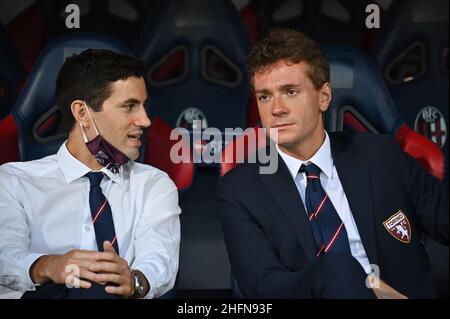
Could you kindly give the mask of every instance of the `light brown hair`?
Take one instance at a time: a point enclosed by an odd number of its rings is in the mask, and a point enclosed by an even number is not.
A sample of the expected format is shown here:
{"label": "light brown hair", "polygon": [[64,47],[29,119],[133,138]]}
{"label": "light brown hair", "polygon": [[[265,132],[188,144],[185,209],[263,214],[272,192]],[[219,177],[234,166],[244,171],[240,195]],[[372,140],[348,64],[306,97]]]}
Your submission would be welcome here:
{"label": "light brown hair", "polygon": [[326,82],[330,82],[330,71],[329,64],[323,52],[318,44],[301,32],[285,28],[275,28],[270,31],[267,36],[260,40],[252,49],[247,59],[247,64],[250,78],[253,90],[253,79],[256,73],[263,72],[270,70],[276,62],[283,60],[289,63],[296,64],[302,61],[308,64],[311,69],[306,73],[318,91]]}

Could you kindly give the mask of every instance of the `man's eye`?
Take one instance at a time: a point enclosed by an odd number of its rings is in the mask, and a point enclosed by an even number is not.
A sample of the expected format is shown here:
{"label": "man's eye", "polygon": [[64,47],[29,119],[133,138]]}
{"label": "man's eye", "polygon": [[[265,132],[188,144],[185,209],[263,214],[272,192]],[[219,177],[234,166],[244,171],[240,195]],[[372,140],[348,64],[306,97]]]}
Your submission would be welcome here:
{"label": "man's eye", "polygon": [[269,100],[269,96],[265,95],[260,95],[259,97],[258,95],[258,100],[262,102],[265,102]]}
{"label": "man's eye", "polygon": [[124,106],[127,110],[131,110],[134,106],[134,104],[125,104]]}
{"label": "man's eye", "polygon": [[287,92],[288,95],[294,95],[298,93],[298,91],[294,89],[289,89]]}

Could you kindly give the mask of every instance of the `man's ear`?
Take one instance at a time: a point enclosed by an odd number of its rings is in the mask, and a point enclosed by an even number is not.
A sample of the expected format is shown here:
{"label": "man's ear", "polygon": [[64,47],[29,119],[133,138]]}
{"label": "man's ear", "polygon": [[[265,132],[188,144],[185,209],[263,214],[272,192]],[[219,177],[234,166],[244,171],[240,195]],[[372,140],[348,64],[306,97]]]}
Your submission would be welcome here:
{"label": "man's ear", "polygon": [[90,119],[88,113],[87,114],[85,103],[81,100],[74,100],[71,105],[71,110],[76,122],[80,124],[84,127],[88,127],[89,121]]}
{"label": "man's ear", "polygon": [[319,91],[319,98],[320,110],[323,112],[325,112],[328,108],[331,102],[332,96],[332,92],[331,87],[329,82],[325,82],[322,87]]}

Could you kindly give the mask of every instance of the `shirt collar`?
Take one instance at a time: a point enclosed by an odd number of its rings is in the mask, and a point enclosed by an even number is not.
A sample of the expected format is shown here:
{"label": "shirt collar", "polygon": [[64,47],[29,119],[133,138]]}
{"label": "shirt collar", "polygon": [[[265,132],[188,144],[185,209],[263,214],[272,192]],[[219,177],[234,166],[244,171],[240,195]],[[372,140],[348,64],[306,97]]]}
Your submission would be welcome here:
{"label": "shirt collar", "polygon": [[294,180],[302,164],[306,164],[313,163],[318,166],[321,170],[328,178],[332,178],[333,166],[333,160],[331,152],[330,141],[329,136],[325,130],[325,139],[321,146],[311,158],[307,160],[303,161],[298,159],[283,152],[279,148],[277,144],[276,146],[278,151],[280,155],[286,164]]}
{"label": "shirt collar", "polygon": [[[68,184],[77,179],[82,177],[92,170],[84,164],[73,156],[68,150],[66,145],[67,139],[59,149],[57,153],[57,160],[60,167]],[[104,167],[99,170],[106,175],[113,181],[121,185],[123,181],[123,169],[128,165],[123,165],[117,174],[112,173],[112,172]]]}

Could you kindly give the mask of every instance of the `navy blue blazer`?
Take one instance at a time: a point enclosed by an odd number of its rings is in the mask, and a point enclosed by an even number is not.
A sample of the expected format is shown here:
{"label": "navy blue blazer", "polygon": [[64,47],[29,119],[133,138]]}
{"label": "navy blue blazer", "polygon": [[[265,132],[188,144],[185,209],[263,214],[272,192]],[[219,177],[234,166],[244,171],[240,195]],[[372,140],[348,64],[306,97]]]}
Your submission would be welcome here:
{"label": "navy blue blazer", "polygon": [[[439,242],[448,245],[449,225],[448,187],[420,167],[414,159],[402,151],[397,142],[390,136],[367,134],[344,135],[331,133],[330,137],[332,156],[370,263],[378,265],[381,279],[410,298],[437,297],[436,285],[431,266],[422,241],[423,234],[427,234]],[[219,180],[217,191],[221,206],[225,239],[232,268],[241,290],[245,296],[255,298],[294,298],[304,296],[298,289],[303,274],[302,269],[315,261],[314,244],[309,222],[295,184],[282,158],[278,155],[278,169],[275,174],[263,175],[259,173],[260,163],[245,163],[239,165]],[[398,239],[383,224],[399,211],[403,212],[410,224],[410,241]]]}

